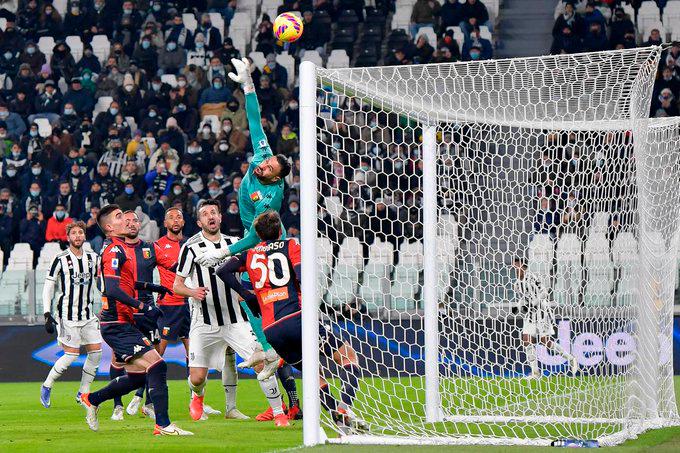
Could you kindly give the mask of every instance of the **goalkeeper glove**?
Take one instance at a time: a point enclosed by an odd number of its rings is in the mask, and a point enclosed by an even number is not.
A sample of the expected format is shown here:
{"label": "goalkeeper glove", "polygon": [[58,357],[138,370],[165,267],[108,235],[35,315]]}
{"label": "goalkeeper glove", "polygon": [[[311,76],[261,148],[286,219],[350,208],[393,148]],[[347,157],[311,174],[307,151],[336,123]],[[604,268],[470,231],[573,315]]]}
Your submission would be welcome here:
{"label": "goalkeeper glove", "polygon": [[44,315],[45,319],[45,326],[44,326],[47,333],[51,335],[55,333],[56,329],[56,324],[57,324],[55,320],[52,316],[50,312],[46,312]]}
{"label": "goalkeeper glove", "polygon": [[160,295],[159,300],[163,300],[166,295],[174,295],[172,290],[161,285],[157,285],[153,283],[147,282],[135,282],[135,289],[138,290],[154,292],[158,293]]}
{"label": "goalkeeper glove", "polygon": [[205,267],[214,267],[231,254],[228,248],[222,249],[209,250],[195,257],[195,262],[198,264]]}
{"label": "goalkeeper glove", "polygon": [[229,78],[236,82],[241,84],[244,92],[246,94],[255,92],[253,81],[250,72],[250,63],[248,59],[244,57],[244,58],[240,60],[235,58],[231,59],[231,62],[236,72],[236,73],[231,72],[228,74]]}

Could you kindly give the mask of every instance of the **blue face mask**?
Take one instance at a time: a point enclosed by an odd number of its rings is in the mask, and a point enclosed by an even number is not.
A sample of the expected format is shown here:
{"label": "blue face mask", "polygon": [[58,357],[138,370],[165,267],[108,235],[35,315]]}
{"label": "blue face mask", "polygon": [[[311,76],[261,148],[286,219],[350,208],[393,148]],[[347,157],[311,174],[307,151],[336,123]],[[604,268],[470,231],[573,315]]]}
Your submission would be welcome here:
{"label": "blue face mask", "polygon": [[33,130],[32,129],[29,133],[31,137],[36,137],[38,135],[38,131]]}
{"label": "blue face mask", "polygon": [[216,89],[221,89],[222,87],[222,83],[216,82],[217,83],[213,83],[213,87]]}
{"label": "blue face mask", "polygon": [[476,52],[471,52],[470,54],[470,58],[473,60],[478,60],[480,57],[481,56],[480,53]]}
{"label": "blue face mask", "polygon": [[66,212],[64,211],[57,211],[56,213],[55,211],[55,216],[58,220],[62,220],[65,218],[66,214]]}
{"label": "blue face mask", "polygon": [[66,115],[70,115],[74,113],[73,109],[67,108],[68,109],[64,109],[64,114]]}
{"label": "blue face mask", "polygon": [[172,42],[171,42],[167,44],[167,47],[168,51],[173,51],[175,50],[177,46],[176,43]]}
{"label": "blue face mask", "polygon": [[204,43],[202,42],[196,42],[195,45],[197,49],[202,49],[204,47]]}
{"label": "blue face mask", "polygon": [[36,197],[40,195],[40,191],[31,190],[30,193],[32,197]]}
{"label": "blue face mask", "polygon": [[142,46],[144,49],[148,49],[149,48],[151,44],[150,41],[145,41],[147,40],[143,41],[142,42]]}
{"label": "blue face mask", "polygon": [[219,194],[219,190],[217,189],[209,189],[209,192],[210,196],[217,196]]}
{"label": "blue face mask", "polygon": [[129,195],[132,195],[134,193],[134,189],[129,187],[126,187],[125,189],[125,193]]}
{"label": "blue face mask", "polygon": [[150,111],[149,113],[149,117],[153,118],[156,117],[157,113],[154,111]]}
{"label": "blue face mask", "polygon": [[30,55],[34,54],[36,50],[35,47],[28,47],[26,50],[29,55]]}
{"label": "blue face mask", "polygon": [[118,109],[116,108],[110,108],[110,113],[115,116],[118,112]]}

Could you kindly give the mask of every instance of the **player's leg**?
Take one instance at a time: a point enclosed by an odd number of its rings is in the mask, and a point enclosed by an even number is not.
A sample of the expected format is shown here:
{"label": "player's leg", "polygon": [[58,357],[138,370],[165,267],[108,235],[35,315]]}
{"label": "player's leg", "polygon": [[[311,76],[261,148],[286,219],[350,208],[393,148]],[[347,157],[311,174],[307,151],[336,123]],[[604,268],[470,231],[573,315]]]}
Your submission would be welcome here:
{"label": "player's leg", "polygon": [[535,330],[535,324],[525,321],[522,333],[522,343],[525,349],[526,358],[531,370],[531,374],[527,377],[532,378],[536,378],[540,377],[540,370],[538,364],[535,341],[534,342]]}
{"label": "player's leg", "polygon": [[229,346],[226,351],[224,366],[222,370],[222,382],[225,393],[226,404],[225,409],[225,418],[230,419],[245,420],[250,418],[238,410],[236,405],[237,395],[238,373],[237,374],[235,351]]}
{"label": "player's leg", "polygon": [[96,376],[97,370],[100,364],[102,355],[102,342],[103,340],[101,336],[99,322],[97,318],[93,318],[84,325],[81,330],[81,343],[85,345],[87,357],[84,363],[79,390],[77,397],[78,403],[80,400],[80,395],[84,393],[89,393],[91,384],[94,380]]}
{"label": "player's leg", "polygon": [[[191,390],[191,398],[189,408],[192,419],[197,420],[207,420],[206,406],[203,401],[209,368],[222,369],[224,366],[225,354],[228,344],[225,338],[225,326],[217,327],[196,323],[191,326],[188,345],[189,349],[189,372],[188,383]],[[218,412],[211,408],[211,412]]]}
{"label": "player's leg", "polygon": [[[278,355],[267,340],[262,327],[262,319],[255,316],[245,302],[246,301],[240,300],[239,303],[246,313],[248,320],[260,346],[262,354],[260,352],[260,348],[256,349],[253,355],[246,358],[240,366],[246,368],[253,367],[258,363],[265,360],[265,369],[262,378],[265,378],[274,374],[278,367]],[[252,283],[248,280],[242,280],[241,282],[244,288],[252,292],[253,290]]]}
{"label": "player's leg", "polygon": [[281,358],[277,372],[277,376],[287,394],[289,402],[288,409],[288,417],[292,420],[302,419],[302,413],[300,407],[296,384],[293,374],[293,367],[287,363]]}
{"label": "player's leg", "polygon": [[[112,357],[112,359],[109,370],[109,380],[111,381],[126,375],[124,364],[115,361],[115,357]],[[123,420],[124,408],[121,394],[113,399],[113,406],[114,406],[112,414],[111,419],[118,421]]]}
{"label": "player's leg", "polygon": [[358,360],[356,352],[348,342],[344,342],[340,346],[333,354],[333,359],[338,366],[338,373],[342,383],[341,402],[342,400],[341,408],[346,409],[352,407],[359,385],[359,379],[361,375],[361,370],[358,365]]}
{"label": "player's leg", "polygon": [[540,337],[540,342],[549,350],[561,356],[567,360],[569,364],[572,374],[576,374],[579,369],[579,365],[577,359],[573,355],[569,353],[561,346],[559,342],[553,341],[551,337],[547,335]]}
{"label": "player's leg", "polygon": [[62,356],[54,363],[41,387],[40,401],[45,408],[49,408],[51,405],[51,390],[54,383],[68,368],[79,356],[79,348],[69,347],[71,346],[61,345],[64,352]]}

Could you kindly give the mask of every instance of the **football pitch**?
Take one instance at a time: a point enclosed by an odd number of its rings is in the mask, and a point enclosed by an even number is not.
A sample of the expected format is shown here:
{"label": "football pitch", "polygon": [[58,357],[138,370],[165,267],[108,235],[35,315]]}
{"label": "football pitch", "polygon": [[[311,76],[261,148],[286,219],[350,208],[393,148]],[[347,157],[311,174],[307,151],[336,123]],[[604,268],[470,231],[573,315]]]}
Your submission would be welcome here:
{"label": "football pitch", "polygon": [[[117,452],[142,451],[185,452],[202,451],[267,452],[298,449],[302,442],[302,421],[296,421],[289,429],[278,429],[270,422],[224,420],[222,416],[213,416],[207,421],[195,422],[190,419],[188,412],[189,397],[186,381],[170,381],[171,418],[183,428],[194,432],[196,436],[181,438],[152,436],[153,423],[141,416],[127,416],[121,423],[109,420],[112,407],[107,401],[100,410],[100,431],[95,433],[89,430],[84,420],[84,410],[75,403],[76,382],[57,382],[53,390],[51,408],[44,409],[39,402],[40,383],[0,383],[0,452],[29,451],[76,452],[105,451],[108,447]],[[310,450],[321,452],[381,452],[422,450],[427,452],[452,451],[506,452],[555,451],[551,448],[525,447],[439,447],[351,446],[325,445]],[[680,426],[648,432],[616,448],[622,451],[652,451],[656,453],[668,451],[680,452]],[[266,403],[255,380],[243,378],[239,383],[238,406],[241,411],[252,417],[265,408]],[[218,409],[223,408],[224,396],[220,380],[212,378],[207,387],[206,403]],[[676,398],[680,393],[680,377],[675,377]],[[92,388],[101,388],[105,381],[97,380]],[[129,400],[129,396],[123,399],[126,404]]]}

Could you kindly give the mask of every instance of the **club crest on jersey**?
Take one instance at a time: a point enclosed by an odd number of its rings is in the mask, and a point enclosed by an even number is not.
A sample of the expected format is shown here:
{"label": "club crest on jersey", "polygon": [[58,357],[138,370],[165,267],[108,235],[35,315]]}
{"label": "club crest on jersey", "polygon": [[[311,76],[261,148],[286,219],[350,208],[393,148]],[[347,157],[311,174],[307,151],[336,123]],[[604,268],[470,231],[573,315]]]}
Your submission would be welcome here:
{"label": "club crest on jersey", "polygon": [[150,249],[148,248],[142,248],[142,254],[144,259],[150,259],[151,255]]}
{"label": "club crest on jersey", "polygon": [[118,269],[119,265],[119,261],[118,258],[113,258],[111,261],[111,266],[113,270]]}
{"label": "club crest on jersey", "polygon": [[169,334],[170,328],[168,327],[164,327],[162,331],[162,335],[165,336],[167,336]]}
{"label": "club crest on jersey", "polygon": [[261,200],[262,199],[262,195],[260,191],[256,191],[256,192],[250,194],[250,197],[253,202],[256,202]]}

